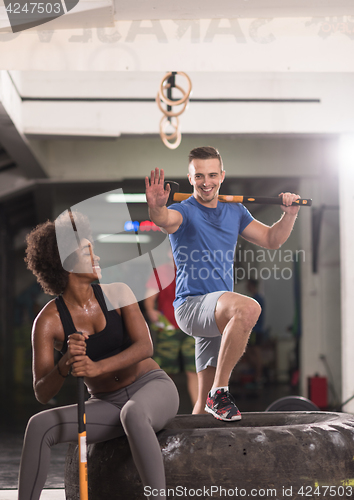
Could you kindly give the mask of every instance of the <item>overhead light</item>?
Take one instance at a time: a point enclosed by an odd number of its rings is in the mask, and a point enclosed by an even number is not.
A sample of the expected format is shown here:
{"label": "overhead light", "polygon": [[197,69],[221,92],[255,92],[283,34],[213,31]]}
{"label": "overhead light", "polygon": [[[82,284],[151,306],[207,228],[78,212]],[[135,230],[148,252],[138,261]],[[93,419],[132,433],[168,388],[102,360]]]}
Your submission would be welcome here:
{"label": "overhead light", "polygon": [[131,194],[121,193],[114,193],[106,196],[106,201],[110,203],[146,203],[146,195],[143,193],[135,193]]}
{"label": "overhead light", "polygon": [[149,235],[122,234],[98,234],[97,240],[103,243],[147,243],[151,242],[151,236]]}

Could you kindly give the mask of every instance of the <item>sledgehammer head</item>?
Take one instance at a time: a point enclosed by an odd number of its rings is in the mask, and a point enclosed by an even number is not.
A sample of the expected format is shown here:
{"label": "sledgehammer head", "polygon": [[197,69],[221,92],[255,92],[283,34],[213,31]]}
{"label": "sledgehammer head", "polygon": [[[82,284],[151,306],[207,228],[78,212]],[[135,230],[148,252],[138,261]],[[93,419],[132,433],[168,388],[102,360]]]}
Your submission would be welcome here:
{"label": "sledgehammer head", "polygon": [[174,203],[173,197],[175,193],[179,192],[179,185],[177,182],[171,181],[165,181],[164,184],[165,190],[166,188],[166,184],[169,184],[171,189],[170,192],[168,200],[166,206],[169,206]]}

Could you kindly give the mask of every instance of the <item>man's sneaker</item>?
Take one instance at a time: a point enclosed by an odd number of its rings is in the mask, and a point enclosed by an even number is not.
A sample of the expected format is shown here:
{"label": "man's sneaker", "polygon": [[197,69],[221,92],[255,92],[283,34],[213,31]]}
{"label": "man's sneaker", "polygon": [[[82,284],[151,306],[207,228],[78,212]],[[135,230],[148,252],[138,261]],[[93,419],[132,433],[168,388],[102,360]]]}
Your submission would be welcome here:
{"label": "man's sneaker", "polygon": [[228,421],[241,420],[241,414],[236,405],[234,399],[231,394],[223,389],[218,389],[212,398],[209,393],[206,404],[205,410],[210,413],[216,418],[220,420]]}

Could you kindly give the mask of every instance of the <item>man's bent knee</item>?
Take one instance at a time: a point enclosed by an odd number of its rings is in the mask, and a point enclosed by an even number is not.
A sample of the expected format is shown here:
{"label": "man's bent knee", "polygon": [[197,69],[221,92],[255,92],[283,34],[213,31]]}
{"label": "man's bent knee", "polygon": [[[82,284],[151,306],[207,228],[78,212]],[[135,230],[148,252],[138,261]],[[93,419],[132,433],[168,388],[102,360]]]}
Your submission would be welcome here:
{"label": "man's bent knee", "polygon": [[245,331],[250,332],[256,323],[261,313],[261,308],[258,302],[251,298],[246,297],[248,298],[237,305],[234,310],[232,316],[230,320],[236,322],[239,326],[243,325],[242,326]]}
{"label": "man's bent knee", "polygon": [[258,302],[252,298],[231,292],[223,294],[218,301],[215,313],[216,321],[221,334],[230,320],[236,320],[242,323],[245,327],[245,329],[251,330],[256,323],[261,313],[261,308]]}
{"label": "man's bent knee", "polygon": [[259,317],[261,313],[261,307],[257,301],[251,298],[247,301],[239,307],[235,314],[235,319],[241,321],[244,326],[246,330],[250,331],[254,326],[256,324]]}

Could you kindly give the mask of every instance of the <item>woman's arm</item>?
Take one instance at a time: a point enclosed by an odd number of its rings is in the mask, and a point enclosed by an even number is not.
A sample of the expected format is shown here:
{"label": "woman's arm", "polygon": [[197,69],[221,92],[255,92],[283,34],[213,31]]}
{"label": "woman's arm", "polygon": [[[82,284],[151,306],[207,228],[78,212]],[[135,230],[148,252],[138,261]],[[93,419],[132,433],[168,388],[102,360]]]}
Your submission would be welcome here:
{"label": "woman's arm", "polygon": [[64,334],[60,320],[54,302],[50,302],[39,314],[34,323],[32,331],[32,346],[33,358],[32,362],[33,384],[36,399],[44,405],[58,393],[70,371],[70,366],[66,364],[67,360],[74,355],[85,355],[86,351],[86,347],[85,338],[79,334],[74,334],[73,338],[67,351],[56,365],[54,359],[54,347],[56,343],[62,343],[64,340]]}
{"label": "woman's arm", "polygon": [[69,371],[65,364],[66,358],[66,354],[58,363],[58,368],[54,362],[54,355],[55,331],[58,327],[54,318],[52,317],[50,304],[45,309],[40,312],[34,323],[32,331],[32,362],[33,384],[35,395],[38,401],[45,404],[58,393],[64,382],[64,378]]}
{"label": "woman's arm", "polygon": [[[148,327],[133,293],[127,285],[120,284],[109,285],[109,294],[106,287],[105,292],[110,302],[117,302],[116,298],[111,300],[110,294],[119,294],[123,303],[128,304],[120,309],[123,320],[131,341],[131,345],[120,353],[105,359],[94,362],[85,355],[74,355],[67,360],[67,364],[72,366],[72,374],[77,377],[82,376],[92,378],[100,376],[107,373],[116,372],[132,366],[153,355],[153,346]],[[73,336],[70,336],[68,343],[69,347]]]}

